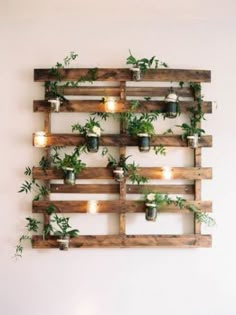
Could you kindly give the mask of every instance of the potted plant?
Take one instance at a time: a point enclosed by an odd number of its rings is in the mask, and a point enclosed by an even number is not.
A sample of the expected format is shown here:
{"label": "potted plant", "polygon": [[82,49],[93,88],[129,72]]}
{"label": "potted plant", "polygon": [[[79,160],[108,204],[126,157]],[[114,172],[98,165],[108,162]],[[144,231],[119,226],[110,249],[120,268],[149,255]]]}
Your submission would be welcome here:
{"label": "potted plant", "polygon": [[205,132],[203,129],[196,127],[196,125],[192,120],[190,124],[183,123],[181,126],[178,127],[181,127],[183,131],[182,138],[183,140],[187,140],[188,146],[191,148],[195,149],[198,147],[200,136],[201,138],[202,133],[206,133]]}
{"label": "potted plant", "polygon": [[176,118],[179,113],[178,98],[177,94],[175,93],[173,88],[171,88],[168,94],[165,98],[165,102],[164,117],[171,118]]}
{"label": "potted plant", "polygon": [[127,156],[127,157],[123,154],[122,153],[118,162],[113,156],[109,154],[108,157],[108,162],[107,167],[113,170],[114,179],[118,182],[122,181],[127,177],[133,184],[136,183],[138,184],[145,183],[148,181],[146,177],[142,176],[138,173],[138,167],[134,162],[129,164],[125,161],[131,156]]}
{"label": "potted plant", "polygon": [[90,117],[86,122],[84,126],[83,126],[78,123],[74,125],[72,125],[72,131],[79,131],[79,133],[83,135],[86,139],[86,147],[88,152],[98,152],[99,146],[99,138],[101,135],[101,131],[103,131],[103,129],[101,127],[100,122],[95,119],[95,117]]}
{"label": "potted plant", "polygon": [[54,235],[58,236],[59,237],[57,240],[59,244],[59,249],[62,250],[68,250],[69,248],[70,237],[71,238],[73,238],[79,235],[79,230],[77,229],[71,229],[71,227],[69,224],[69,217],[61,217],[56,214],[55,213],[52,222],[56,224]]}
{"label": "potted plant", "polygon": [[138,142],[139,150],[142,152],[148,152],[150,149],[150,138],[155,132],[154,127],[152,122],[157,118],[157,114],[153,113],[142,113],[139,117],[136,115],[130,115],[129,119],[127,121],[127,127],[126,127],[128,134],[139,137],[138,138]]}
{"label": "potted plant", "polygon": [[145,195],[145,207],[146,205],[145,213],[145,217],[147,221],[156,221],[158,211],[161,205],[165,204],[169,204],[173,201],[167,196],[169,195],[166,195],[158,193],[148,193],[146,194]]}
{"label": "potted plant", "polygon": [[152,68],[153,66],[156,70],[159,66],[167,67],[167,64],[164,62],[159,61],[155,56],[151,57],[150,59],[146,58],[144,58],[138,59],[133,56],[130,50],[129,51],[130,55],[128,56],[126,60],[126,64],[131,65],[132,65],[131,72],[132,70],[133,76],[133,80],[136,81],[140,81],[142,78],[142,76],[147,70]]}
{"label": "potted plant", "polygon": [[55,166],[63,171],[64,175],[64,183],[68,185],[75,185],[76,179],[76,175],[78,175],[86,166],[85,162],[84,164],[79,158],[78,160],[79,155],[77,154],[77,150],[73,150],[75,151],[71,154],[65,154],[63,159],[59,158],[55,164]]}

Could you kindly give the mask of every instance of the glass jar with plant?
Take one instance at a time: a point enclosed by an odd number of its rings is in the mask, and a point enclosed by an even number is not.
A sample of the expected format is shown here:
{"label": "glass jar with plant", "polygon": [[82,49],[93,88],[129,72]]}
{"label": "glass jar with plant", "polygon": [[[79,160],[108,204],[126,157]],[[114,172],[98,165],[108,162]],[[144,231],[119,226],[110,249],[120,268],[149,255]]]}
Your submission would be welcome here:
{"label": "glass jar with plant", "polygon": [[129,117],[126,122],[127,123],[126,127],[127,133],[133,136],[137,136],[138,138],[138,142],[139,150],[142,152],[148,152],[150,149],[150,138],[155,132],[154,126],[153,125],[153,121],[157,119],[158,114],[154,113],[143,113],[139,116],[132,113]]}
{"label": "glass jar with plant", "polygon": [[63,171],[64,175],[64,183],[68,185],[75,185],[76,179],[76,175],[78,175],[86,166],[86,164],[82,162],[79,158],[78,151],[79,150],[75,149],[72,154],[65,154],[63,159],[62,159],[58,156],[57,160],[54,165],[59,169]]}
{"label": "glass jar with plant", "polygon": [[71,227],[69,223],[69,217],[63,217],[59,216],[56,214],[54,214],[54,216],[51,222],[56,224],[56,227],[54,227],[55,231],[54,230],[54,235],[60,237],[57,240],[59,244],[59,249],[62,250],[68,250],[69,248],[69,244],[70,238],[73,238],[79,235],[79,230],[77,229],[71,229]]}
{"label": "glass jar with plant", "polygon": [[79,131],[79,133],[83,135],[86,139],[86,148],[88,152],[92,152],[93,153],[98,152],[99,148],[99,138],[103,129],[102,129],[99,121],[97,121],[95,117],[90,117],[86,122],[84,126],[80,125],[79,123],[72,125],[72,131]]}
{"label": "glass jar with plant", "polygon": [[143,176],[138,173],[138,165],[135,164],[135,162],[131,163],[126,163],[127,159],[131,156],[127,156],[127,157],[123,154],[120,155],[120,159],[118,161],[110,154],[108,154],[108,161],[107,168],[108,168],[112,169],[114,177],[114,179],[118,182],[120,182],[127,178],[133,183],[131,184],[137,183],[138,185],[141,184],[145,183],[149,180],[147,178]]}
{"label": "glass jar with plant", "polygon": [[131,65],[132,65],[131,71],[133,72],[133,80],[135,81],[139,81],[142,79],[142,75],[146,73],[147,70],[152,68],[156,69],[160,67],[168,67],[168,65],[166,63],[159,60],[154,56],[149,59],[144,57],[145,58],[138,59],[133,56],[130,50],[129,51],[129,55],[126,60],[126,64]]}
{"label": "glass jar with plant", "polygon": [[176,118],[178,114],[180,114],[178,103],[178,97],[173,88],[174,87],[171,87],[168,94],[165,98],[164,103],[165,101],[164,117],[171,118]]}
{"label": "glass jar with plant", "polygon": [[215,225],[215,220],[207,213],[201,211],[194,205],[190,203],[187,204],[185,199],[177,196],[175,200],[171,198],[166,194],[162,194],[153,192],[149,192],[144,195],[144,199],[146,208],[145,213],[146,220],[151,221],[156,221],[158,211],[162,205],[168,205],[172,204],[176,206],[180,209],[187,209],[195,215],[196,219],[198,222],[208,224],[206,225],[211,226]]}

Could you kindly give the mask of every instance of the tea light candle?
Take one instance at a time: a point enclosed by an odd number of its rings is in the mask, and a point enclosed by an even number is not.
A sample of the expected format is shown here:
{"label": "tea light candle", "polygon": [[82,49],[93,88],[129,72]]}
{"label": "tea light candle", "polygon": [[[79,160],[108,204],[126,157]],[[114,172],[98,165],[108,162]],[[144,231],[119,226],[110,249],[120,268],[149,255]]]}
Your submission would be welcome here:
{"label": "tea light candle", "polygon": [[39,132],[35,132],[34,137],[34,146],[37,147],[41,147],[39,148],[46,147],[47,140],[46,133],[47,132],[41,131],[37,131]]}

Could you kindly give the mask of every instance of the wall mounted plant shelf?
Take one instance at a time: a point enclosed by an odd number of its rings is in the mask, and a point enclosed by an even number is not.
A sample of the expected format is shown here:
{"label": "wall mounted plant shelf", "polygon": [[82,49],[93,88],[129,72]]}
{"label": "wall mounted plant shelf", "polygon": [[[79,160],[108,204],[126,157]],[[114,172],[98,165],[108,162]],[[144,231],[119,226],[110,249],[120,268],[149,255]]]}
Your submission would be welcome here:
{"label": "wall mounted plant shelf", "polygon": [[[212,212],[212,202],[201,200],[201,182],[212,178],[212,169],[208,167],[202,167],[202,148],[212,147],[212,136],[206,135],[200,137],[199,147],[193,150],[193,167],[172,167],[172,179],[170,184],[156,185],[146,183],[138,185],[128,183],[124,181],[105,184],[88,183],[84,184],[78,183],[72,186],[61,183],[51,183],[55,179],[63,179],[62,171],[54,169],[43,170],[38,167],[33,167],[32,178],[44,181],[51,193],[60,195],[61,193],[94,194],[116,194],[117,200],[96,200],[96,213],[117,213],[119,217],[119,235],[82,235],[70,240],[70,246],[75,248],[140,247],[210,247],[212,242],[211,235],[201,234],[201,223],[193,216],[194,233],[179,235],[126,235],[126,213],[145,213],[145,202],[126,199],[129,194],[141,194],[145,189],[149,189],[153,192],[168,194],[181,194],[194,196],[192,201],[187,201],[186,204],[193,204],[204,213]],[[127,112],[132,109],[132,113],[147,113],[158,110],[163,111],[165,104],[164,99],[173,83],[166,86],[157,86],[159,82],[169,82],[202,83],[211,81],[211,71],[200,70],[158,69],[147,70],[137,86],[130,86],[126,83],[132,80],[132,70],[125,68],[121,69],[96,69],[96,81],[92,84],[74,87],[64,87],[63,92],[64,97],[74,96],[74,98],[62,103],[60,107],[60,115],[66,112],[83,113],[106,112],[105,103],[99,99],[94,101],[94,97],[100,98],[105,97],[118,97],[114,112],[117,114]],[[51,146],[77,146],[85,143],[85,138],[75,133],[65,134],[56,134],[51,132],[51,108],[48,99],[33,101],[33,111],[43,113],[46,136],[46,154],[50,154]],[[137,146],[137,140],[126,133],[124,125],[120,122],[120,134],[102,134],[100,138],[100,146],[113,146],[118,148],[120,154],[126,154],[126,147]],[[188,115],[189,109],[198,107],[198,102],[191,86],[174,87],[180,99],[179,106],[180,112]],[[58,213],[87,213],[89,200],[69,201],[57,200],[53,202]],[[168,147],[187,147],[187,142],[179,135],[159,135],[151,137],[151,146],[162,145]],[[78,175],[78,179],[112,179],[113,175],[110,169],[103,167],[87,167]],[[90,69],[60,69],[61,81],[75,81],[87,74]],[[37,235],[32,238],[33,248],[58,248],[58,242],[53,235],[44,240],[42,236]],[[162,168],[157,165],[149,167],[139,167],[139,173],[149,179],[163,179]],[[42,200],[33,202],[32,207],[33,213],[43,213],[45,223],[49,222],[49,215],[44,211],[52,202],[49,195]],[[43,82],[55,79],[48,69],[34,69],[34,82]],[[160,207],[160,212],[167,213],[189,213],[188,209],[181,210],[175,205],[171,204]],[[208,101],[202,101],[201,108],[203,113],[208,114],[212,113],[212,103]],[[140,100],[138,108],[132,108],[131,97],[141,97],[148,100]],[[176,179],[190,180],[191,184],[175,184]],[[163,97],[163,101],[150,100],[146,97]],[[108,82],[113,82],[116,86],[108,86]],[[86,96],[86,100],[81,99],[81,96]],[[99,87],[95,83],[99,81]],[[202,127],[199,122],[198,127]]]}

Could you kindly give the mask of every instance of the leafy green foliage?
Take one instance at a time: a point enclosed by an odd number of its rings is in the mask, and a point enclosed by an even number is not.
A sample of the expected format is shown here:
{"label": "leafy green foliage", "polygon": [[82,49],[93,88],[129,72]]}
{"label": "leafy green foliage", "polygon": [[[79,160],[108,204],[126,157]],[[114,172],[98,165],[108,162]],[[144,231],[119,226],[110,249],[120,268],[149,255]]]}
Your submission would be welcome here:
{"label": "leafy green foliage", "polygon": [[74,170],[75,174],[79,174],[86,166],[85,162],[84,164],[80,159],[77,158],[79,157],[75,150],[74,151],[72,154],[65,154],[63,159],[57,160],[59,161],[55,164],[57,168],[62,169],[60,170],[65,171],[67,167],[68,168],[72,168]]}
{"label": "leafy green foliage", "polygon": [[170,128],[166,130],[163,134],[163,135],[174,134],[173,130]]}
{"label": "leafy green foliage", "polygon": [[[49,191],[47,187],[38,183],[35,179],[31,179],[30,181],[26,180],[25,180],[21,186],[19,191],[17,192],[21,193],[23,192],[27,194],[31,192],[37,193],[36,194],[33,200],[39,200],[48,195],[49,193]],[[24,174],[28,176],[31,176],[32,172],[32,170],[28,167],[26,167]]]}
{"label": "leafy green foliage", "polygon": [[61,101],[67,101],[63,94],[64,94],[64,89],[70,87],[77,87],[80,83],[89,82],[91,83],[97,79],[97,68],[89,69],[87,73],[83,76],[81,76],[78,80],[74,81],[69,81],[62,84],[63,79],[61,70],[70,65],[73,61],[77,59],[78,55],[77,53],[72,52],[62,60],[64,61],[62,62],[57,62],[55,66],[54,66],[49,70],[49,74],[53,79],[45,82],[46,96],[48,98],[54,98],[58,97]]}
{"label": "leafy green foliage", "polygon": [[103,129],[102,129],[99,121],[97,121],[95,117],[90,117],[86,122],[84,126],[80,125],[79,123],[72,125],[72,131],[79,131],[79,133],[85,136],[89,133],[98,133],[98,136],[100,136],[101,131],[103,131]]}
{"label": "leafy green foliage", "polygon": [[69,217],[61,217],[56,214],[55,213],[53,220],[51,221],[56,223],[56,229],[54,233],[54,235],[60,236],[60,237],[64,238],[67,236],[69,236],[71,238],[78,236],[79,232],[79,230],[77,229],[70,229],[71,227],[69,224]]}
{"label": "leafy green foliage", "polygon": [[155,152],[156,155],[160,154],[161,155],[166,155],[166,148],[161,144],[157,146],[153,146],[155,147],[153,148]]}
{"label": "leafy green foliage", "polygon": [[204,223],[209,226],[214,226],[216,223],[214,219],[207,213],[199,211],[199,209],[195,206],[191,204],[185,207],[193,213],[194,213],[196,220],[201,223]]}
{"label": "leafy green foliage", "polygon": [[160,67],[168,67],[168,65],[166,63],[159,60],[154,56],[152,56],[149,60],[148,58],[144,58],[138,59],[132,55],[131,51],[129,49],[129,55],[126,60],[126,64],[127,64],[140,69],[142,73],[144,73],[149,69],[154,68],[156,69]]}
{"label": "leafy green foliage", "polygon": [[155,132],[153,124],[153,121],[157,119],[158,115],[157,113],[143,113],[138,117],[137,115],[131,114],[127,121],[127,125],[126,129],[129,135],[137,136],[140,133],[146,133],[150,135],[154,134]]}
{"label": "leafy green foliage", "polygon": [[133,184],[137,183],[138,185],[144,183],[148,182],[148,180],[146,177],[142,176],[138,173],[138,165],[135,164],[135,162],[129,163],[127,163],[127,159],[131,157],[132,156],[126,156],[122,154],[120,157],[119,161],[117,161],[110,153],[109,155],[108,150],[104,155],[108,154],[108,162],[107,167],[113,169],[113,170],[117,168],[117,167],[121,167],[122,168],[124,172],[124,176],[128,177],[128,178]]}

